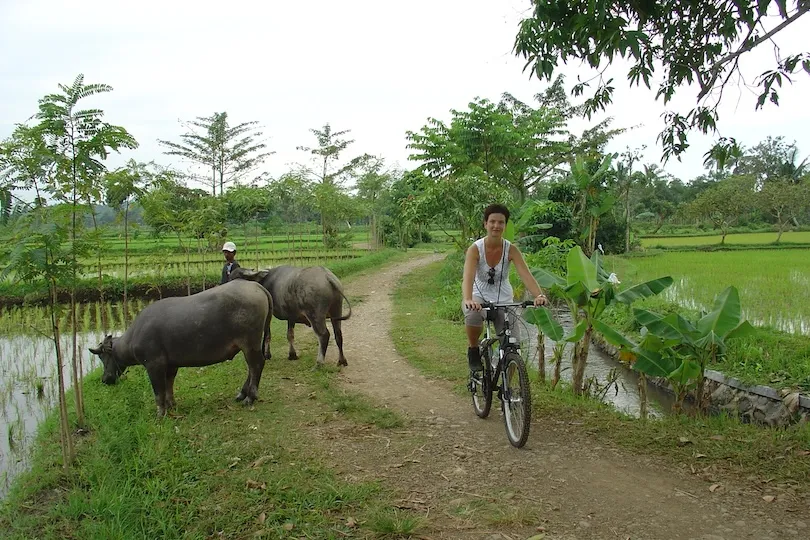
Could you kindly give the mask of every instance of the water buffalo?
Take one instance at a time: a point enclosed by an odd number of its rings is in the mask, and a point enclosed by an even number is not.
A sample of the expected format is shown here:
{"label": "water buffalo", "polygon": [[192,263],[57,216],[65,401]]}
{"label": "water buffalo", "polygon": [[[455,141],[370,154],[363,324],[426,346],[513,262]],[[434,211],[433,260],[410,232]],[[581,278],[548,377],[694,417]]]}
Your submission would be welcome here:
{"label": "water buffalo", "polygon": [[127,367],[140,364],[144,366],[152,384],[159,417],[175,406],[173,387],[178,368],[206,366],[233,359],[240,350],[244,352],[249,374],[236,399],[248,405],[257,399],[258,389],[266,358],[270,357],[269,350],[263,347],[269,339],[273,305],[272,297],[260,284],[244,281],[235,281],[190,296],[165,298],[151,304],[141,311],[124,334],[116,339],[109,335],[96,347],[88,350],[101,358],[104,368],[102,380],[105,384],[114,384]]}
{"label": "water buffalo", "polygon": [[[294,327],[297,322],[311,326],[319,341],[319,348],[316,367],[323,364],[330,336],[326,323],[327,316],[331,320],[337,346],[339,350],[338,366],[346,366],[347,362],[344,355],[341,322],[351,317],[351,306],[343,291],[341,282],[331,271],[322,266],[306,267],[297,267],[284,265],[260,271],[253,271],[242,268],[238,268],[232,272],[231,279],[258,281],[272,294],[274,318],[288,321],[287,337],[289,344],[289,359],[293,360],[298,358],[294,345]],[[349,314],[344,317],[342,311],[344,298],[349,306]]]}

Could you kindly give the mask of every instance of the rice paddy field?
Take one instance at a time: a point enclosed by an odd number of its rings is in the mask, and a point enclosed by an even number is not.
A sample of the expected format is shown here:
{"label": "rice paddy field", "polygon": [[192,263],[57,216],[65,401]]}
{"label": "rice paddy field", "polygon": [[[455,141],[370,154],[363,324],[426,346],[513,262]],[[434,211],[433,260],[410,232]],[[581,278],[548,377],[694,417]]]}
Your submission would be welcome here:
{"label": "rice paddy field", "polygon": [[[719,245],[723,237],[719,234],[714,235],[696,236],[648,237],[640,239],[643,248],[654,248],[659,247],[663,248]],[[778,236],[777,232],[759,232],[757,233],[736,233],[727,235],[725,241],[726,245],[743,245],[774,244]],[[782,234],[780,243],[788,246],[792,244],[810,244],[810,231],[787,231]]]}
{"label": "rice paddy field", "polygon": [[647,257],[610,257],[606,265],[623,280],[636,282],[670,274],[675,282],[662,294],[666,299],[692,309],[707,309],[711,307],[715,296],[731,284],[739,290],[744,315],[753,325],[770,327],[784,332],[807,335],[810,331],[810,249],[769,250],[667,252]]}

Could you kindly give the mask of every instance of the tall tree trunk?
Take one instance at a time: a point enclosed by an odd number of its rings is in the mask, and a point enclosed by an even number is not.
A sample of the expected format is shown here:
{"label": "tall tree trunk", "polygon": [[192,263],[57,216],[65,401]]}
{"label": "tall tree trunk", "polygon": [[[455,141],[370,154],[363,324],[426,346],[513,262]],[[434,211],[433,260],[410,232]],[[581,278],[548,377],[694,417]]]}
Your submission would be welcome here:
{"label": "tall tree trunk", "polygon": [[83,406],[83,398],[82,373],[79,367],[79,358],[77,348],[77,341],[78,325],[76,321],[76,282],[77,278],[76,267],[77,262],[76,253],[76,218],[77,196],[75,165],[74,163],[74,175],[72,204],[71,248],[72,270],[72,279],[70,291],[70,317],[72,329],[72,333],[71,340],[72,344],[71,359],[71,365],[73,376],[74,395],[77,415],[77,425],[84,430],[85,427],[85,420]]}
{"label": "tall tree trunk", "polygon": [[66,394],[63,365],[63,359],[60,340],[61,340],[58,318],[56,316],[57,294],[57,286],[55,280],[50,279],[50,306],[52,330],[55,346],[57,369],[57,376],[60,419],[60,436],[63,461],[63,468],[68,469],[73,459],[73,449],[71,432],[69,424],[66,400]]}
{"label": "tall tree trunk", "polygon": [[630,190],[628,185],[628,187],[625,199],[625,253],[629,253],[630,249]]}
{"label": "tall tree trunk", "polygon": [[125,257],[124,280],[123,300],[124,318],[124,329],[126,330],[128,323],[128,316],[129,312],[128,307],[128,233],[128,218],[129,196],[127,196],[124,215],[125,237]]}

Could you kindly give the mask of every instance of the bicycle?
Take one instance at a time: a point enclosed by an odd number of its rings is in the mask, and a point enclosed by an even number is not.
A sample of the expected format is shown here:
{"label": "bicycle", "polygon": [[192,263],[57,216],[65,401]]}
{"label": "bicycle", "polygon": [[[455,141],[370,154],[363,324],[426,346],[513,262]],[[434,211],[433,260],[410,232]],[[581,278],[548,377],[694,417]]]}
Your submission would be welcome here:
{"label": "bicycle", "polygon": [[[483,372],[470,372],[468,387],[472,395],[472,401],[475,412],[480,418],[486,418],[490,412],[494,393],[497,389],[501,403],[507,437],[512,446],[519,448],[525,445],[529,435],[531,418],[531,401],[530,384],[526,367],[520,352],[519,340],[512,335],[507,308],[534,306],[532,301],[519,302],[498,303],[484,302],[481,309],[487,311],[485,336],[479,342]],[[499,309],[504,310],[504,325],[501,332],[493,336],[491,330],[495,315]]]}

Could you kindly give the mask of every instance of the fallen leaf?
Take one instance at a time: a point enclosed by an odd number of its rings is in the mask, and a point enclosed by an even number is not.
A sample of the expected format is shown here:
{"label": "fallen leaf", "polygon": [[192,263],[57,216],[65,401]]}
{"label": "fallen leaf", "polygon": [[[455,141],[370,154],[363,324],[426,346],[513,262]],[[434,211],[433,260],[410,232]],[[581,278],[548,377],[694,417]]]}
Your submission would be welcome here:
{"label": "fallen leaf", "polygon": [[696,460],[697,459],[701,458],[705,458],[706,456],[705,454],[701,454],[699,453],[695,455]]}
{"label": "fallen leaf", "polygon": [[287,531],[289,531],[293,530],[294,526],[294,524],[292,523],[286,523],[283,525],[283,529]]}
{"label": "fallen leaf", "polygon": [[266,514],[267,513],[263,512],[258,516],[258,523],[263,525],[265,523],[266,519]]}
{"label": "fallen leaf", "polygon": [[773,502],[776,498],[775,496],[771,495],[766,495],[761,498],[766,502],[769,503]]}
{"label": "fallen leaf", "polygon": [[722,487],[721,484],[714,484],[710,486],[709,489],[710,492],[714,492]]}
{"label": "fallen leaf", "polygon": [[546,537],[545,533],[541,533],[530,537],[526,540],[542,540],[546,538]]}
{"label": "fallen leaf", "polygon": [[796,454],[798,456],[808,456],[810,455],[810,451],[804,450],[800,450],[802,451],[797,451]]}
{"label": "fallen leaf", "polygon": [[352,528],[356,527],[357,524],[354,518],[353,517],[349,517],[346,521],[346,526],[350,528]]}
{"label": "fallen leaf", "polygon": [[232,459],[232,463],[228,465],[228,468],[234,468],[241,460],[242,459],[238,457],[234,457],[230,459]]}
{"label": "fallen leaf", "polygon": [[718,441],[722,441],[725,439],[724,436],[720,435],[713,435],[715,436],[711,436],[710,439]]}
{"label": "fallen leaf", "polygon": [[246,487],[249,489],[258,489],[265,490],[266,488],[266,483],[262,482],[262,483],[249,479],[246,482]]}
{"label": "fallen leaf", "polygon": [[273,459],[273,455],[271,453],[270,455],[266,455],[259,458],[252,462],[249,466],[251,468],[256,468]]}
{"label": "fallen leaf", "polygon": [[678,445],[681,446],[687,445],[688,444],[692,444],[692,441],[689,439],[685,437],[679,437],[678,441]]}

